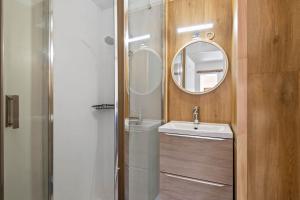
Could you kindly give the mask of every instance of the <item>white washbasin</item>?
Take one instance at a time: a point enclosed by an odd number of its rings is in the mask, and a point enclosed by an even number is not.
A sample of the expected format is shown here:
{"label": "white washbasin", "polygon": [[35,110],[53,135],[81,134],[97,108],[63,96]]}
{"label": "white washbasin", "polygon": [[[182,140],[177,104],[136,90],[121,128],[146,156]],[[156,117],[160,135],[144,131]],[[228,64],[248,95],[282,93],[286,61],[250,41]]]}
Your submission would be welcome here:
{"label": "white washbasin", "polygon": [[233,133],[229,125],[227,124],[221,124],[205,123],[201,123],[198,125],[198,129],[195,129],[194,123],[190,122],[183,122],[173,121],[159,127],[159,132],[161,133],[165,133],[178,134],[195,136],[204,137],[223,138],[228,139],[232,139],[233,137]]}
{"label": "white washbasin", "polygon": [[157,132],[157,128],[163,123],[159,120],[145,119],[142,120],[140,124],[131,124],[130,125],[128,117],[127,119],[126,117],[125,122],[125,130],[126,132],[131,131],[147,131],[151,130],[155,128]]}

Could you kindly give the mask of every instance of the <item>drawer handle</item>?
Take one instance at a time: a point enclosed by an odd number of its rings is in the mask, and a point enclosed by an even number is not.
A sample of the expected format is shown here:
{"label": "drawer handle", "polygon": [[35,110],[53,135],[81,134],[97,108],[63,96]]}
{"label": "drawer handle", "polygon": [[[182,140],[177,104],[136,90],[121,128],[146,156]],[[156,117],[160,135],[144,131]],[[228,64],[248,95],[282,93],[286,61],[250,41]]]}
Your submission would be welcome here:
{"label": "drawer handle", "polygon": [[203,181],[196,179],[184,177],[179,176],[165,173],[163,173],[165,176],[181,180],[190,181],[190,182],[199,183],[212,186],[219,187],[225,187],[225,185],[217,183],[210,182],[206,181]]}
{"label": "drawer handle", "polygon": [[221,138],[205,137],[199,136],[187,135],[175,134],[165,133],[165,135],[170,136],[179,137],[190,138],[201,139],[208,140],[221,141],[225,141],[225,139]]}

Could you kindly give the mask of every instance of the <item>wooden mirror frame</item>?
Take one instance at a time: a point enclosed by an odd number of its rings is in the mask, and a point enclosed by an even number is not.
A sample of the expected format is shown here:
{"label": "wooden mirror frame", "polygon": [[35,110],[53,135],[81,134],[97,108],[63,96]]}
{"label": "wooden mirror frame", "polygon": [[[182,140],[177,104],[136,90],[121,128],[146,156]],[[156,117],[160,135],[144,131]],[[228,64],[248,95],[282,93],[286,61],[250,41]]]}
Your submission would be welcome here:
{"label": "wooden mirror frame", "polygon": [[[221,46],[214,42],[210,40],[197,38],[183,45],[178,51],[175,55],[172,62],[171,69],[172,79],[176,86],[181,90],[186,93],[194,95],[201,95],[209,93],[217,89],[224,81],[226,79],[229,67],[229,62],[228,57],[225,51]],[[175,61],[177,57],[184,49],[190,45],[197,43],[200,43],[198,42],[203,42],[208,43],[217,47],[223,53],[225,61],[224,72],[224,74],[222,78],[218,83],[218,84],[206,91],[202,92],[192,92],[186,89],[179,85],[174,76],[174,67]]]}

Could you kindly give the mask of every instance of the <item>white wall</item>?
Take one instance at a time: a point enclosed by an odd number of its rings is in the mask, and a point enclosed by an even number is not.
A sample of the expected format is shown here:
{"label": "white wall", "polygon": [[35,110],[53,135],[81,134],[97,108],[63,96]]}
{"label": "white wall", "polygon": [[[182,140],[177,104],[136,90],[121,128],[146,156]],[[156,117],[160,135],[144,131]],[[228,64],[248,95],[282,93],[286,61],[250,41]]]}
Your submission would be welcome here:
{"label": "white wall", "polygon": [[103,112],[96,111],[91,108],[92,105],[104,103],[113,103],[114,99],[114,47],[104,44],[104,36],[109,35],[114,35],[114,24],[113,9],[102,10],[91,0],[54,0],[54,113],[54,200],[113,200],[114,158],[114,128],[113,124],[114,116],[112,110]]}
{"label": "white wall", "polygon": [[186,63],[185,84],[185,88],[190,91],[197,91],[198,88],[197,88],[199,84],[196,84],[195,80],[196,78],[196,69],[195,64],[191,58],[187,55],[186,58]]}

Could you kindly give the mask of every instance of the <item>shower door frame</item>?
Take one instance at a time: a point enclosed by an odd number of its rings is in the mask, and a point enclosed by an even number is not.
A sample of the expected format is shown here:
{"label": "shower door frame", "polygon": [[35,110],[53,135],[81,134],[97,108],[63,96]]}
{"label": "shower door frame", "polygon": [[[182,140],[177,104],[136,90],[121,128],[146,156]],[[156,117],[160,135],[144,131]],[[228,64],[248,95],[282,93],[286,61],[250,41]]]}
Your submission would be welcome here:
{"label": "shower door frame", "polygon": [[122,155],[122,134],[123,127],[121,122],[123,114],[122,83],[119,79],[122,73],[122,63],[123,63],[121,58],[123,58],[122,53],[123,36],[122,31],[119,26],[119,22],[123,23],[121,19],[123,18],[122,9],[122,5],[124,0],[114,0],[114,21],[115,43],[115,80],[114,85],[115,83],[115,87],[114,95],[115,93],[114,102],[115,106],[114,115],[114,130],[115,140],[114,145],[115,143],[114,150],[115,150],[114,155],[114,200],[123,200],[122,187],[119,186],[119,184],[123,185],[124,181],[123,180],[124,177],[122,171],[123,156]]}
{"label": "shower door frame", "polygon": [[2,0],[0,0],[0,200],[4,200],[4,159],[3,161],[4,153],[4,143],[3,139],[4,129],[4,111],[3,107],[4,103],[3,82],[2,84],[3,78],[3,68],[2,70],[3,62],[3,23],[2,18],[3,20],[2,4]]}
{"label": "shower door frame", "polygon": [[115,37],[117,42],[115,44],[115,106],[116,104],[115,111],[115,146],[116,153],[115,164],[115,182],[115,200],[125,200],[125,174],[124,165],[125,161],[124,154],[125,150],[124,149],[125,139],[124,141],[125,119],[125,92],[124,88],[125,84],[125,48],[125,26],[126,18],[124,12],[125,11],[124,7],[126,4],[126,0],[114,0],[115,6]]}
{"label": "shower door frame", "polygon": [[53,39],[54,41],[53,34],[53,0],[47,0],[48,2],[48,55],[48,87],[48,200],[53,200],[54,185],[53,182],[53,137],[54,133],[53,128],[53,120],[54,104],[53,99],[54,99],[53,95],[54,91],[53,87],[54,83],[53,75],[54,67],[54,44]]}

